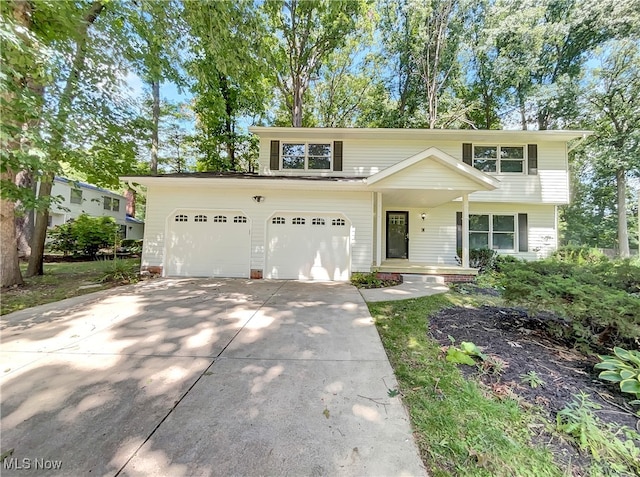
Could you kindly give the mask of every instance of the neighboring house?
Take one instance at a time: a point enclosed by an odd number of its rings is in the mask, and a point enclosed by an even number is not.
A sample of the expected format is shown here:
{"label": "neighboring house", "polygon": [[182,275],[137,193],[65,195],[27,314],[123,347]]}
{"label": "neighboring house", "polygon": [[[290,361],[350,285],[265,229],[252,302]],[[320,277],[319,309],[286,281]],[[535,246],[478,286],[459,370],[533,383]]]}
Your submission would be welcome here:
{"label": "neighboring house", "polygon": [[[547,257],[558,245],[558,206],[569,202],[567,141],[589,134],[585,131],[536,131],[286,128],[251,127],[250,131],[261,137],[258,174],[198,173],[122,178],[130,183],[147,186],[147,208],[142,268],[166,276],[244,277],[259,278],[348,280],[351,273],[375,270],[439,274],[454,279],[475,274],[468,261],[468,249],[486,247],[527,260]],[[456,260],[459,249],[461,265]]]}
{"label": "neighboring house", "polygon": [[93,217],[108,216],[113,217],[120,228],[124,238],[139,239],[143,238],[144,226],[143,222],[129,215],[127,208],[132,206],[128,202],[126,197],[96,186],[60,177],[55,177],[52,189],[51,196],[60,198],[59,202],[52,204],[49,213],[49,227],[64,224],[69,220],[77,217],[83,213]]}

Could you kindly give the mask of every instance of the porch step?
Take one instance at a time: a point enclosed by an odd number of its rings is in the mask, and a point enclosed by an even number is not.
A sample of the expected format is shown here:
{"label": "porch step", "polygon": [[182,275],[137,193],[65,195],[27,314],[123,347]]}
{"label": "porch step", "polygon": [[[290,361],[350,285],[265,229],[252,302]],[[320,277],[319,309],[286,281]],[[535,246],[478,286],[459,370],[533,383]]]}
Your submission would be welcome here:
{"label": "porch step", "polygon": [[445,280],[444,277],[436,275],[407,274],[401,274],[403,279],[403,283],[414,283],[437,284],[445,284]]}

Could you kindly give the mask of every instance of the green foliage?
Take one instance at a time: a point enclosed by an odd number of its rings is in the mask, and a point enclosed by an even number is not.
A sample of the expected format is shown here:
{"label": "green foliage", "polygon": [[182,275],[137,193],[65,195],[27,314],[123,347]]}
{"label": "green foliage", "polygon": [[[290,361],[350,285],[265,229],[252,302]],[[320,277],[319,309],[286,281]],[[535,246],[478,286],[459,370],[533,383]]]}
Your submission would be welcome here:
{"label": "green foliage", "polygon": [[525,374],[520,375],[520,378],[523,383],[528,384],[532,388],[536,388],[540,386],[544,387],[545,383],[541,378],[536,372],[532,370]]}
{"label": "green foliage", "polygon": [[637,399],[632,402],[635,404],[640,404],[640,351],[628,350],[618,347],[614,347],[613,351],[615,356],[605,355],[599,355],[601,362],[595,365],[595,369],[604,370],[597,376],[602,380],[614,383],[618,383],[621,391],[627,393],[634,395]]}
{"label": "green foliage", "polygon": [[53,251],[59,251],[65,254],[82,254],[90,256],[95,256],[100,249],[114,246],[118,236],[119,228],[112,217],[91,217],[83,213],[77,218],[66,223],[55,227],[48,232],[52,240],[50,246]]}
{"label": "green foliage", "polygon": [[542,261],[502,264],[498,280],[503,292],[503,297],[510,302],[524,305],[535,311],[545,310],[553,312],[567,319],[565,324],[551,321],[547,322],[551,332],[573,343],[580,343],[589,347],[601,348],[612,344],[637,346],[637,340],[640,335],[640,301],[637,296],[640,291],[640,267],[635,266],[628,260],[578,264],[550,259]]}
{"label": "green foliage", "polygon": [[[481,249],[469,249],[469,266],[473,268],[477,268],[481,273],[487,271],[494,269],[498,255],[497,251],[490,249],[485,248]],[[458,248],[456,260],[460,265],[462,262],[462,250]]]}
{"label": "green foliage", "polygon": [[114,258],[113,260],[104,260],[103,274],[99,281],[102,283],[108,282],[131,283],[136,282],[139,277],[139,267],[137,263],[132,263],[128,260]]}
{"label": "green foliage", "polygon": [[473,366],[477,363],[473,358],[478,358],[483,361],[487,359],[486,355],[482,353],[480,349],[472,342],[461,341],[459,348],[453,345],[448,347],[446,357],[446,361],[456,364],[465,364]]}
{"label": "green foliage", "polygon": [[640,470],[640,449],[634,441],[640,440],[640,435],[630,429],[617,427],[604,423],[598,419],[594,412],[598,410],[600,406],[590,401],[587,394],[581,392],[563,409],[556,414],[556,426],[557,430],[572,437],[580,449],[588,451],[595,460],[605,467],[601,470],[610,475],[636,475]]}
{"label": "green foliage", "polygon": [[359,288],[380,288],[383,284],[383,280],[378,278],[376,272],[362,273],[364,272],[354,272],[351,276],[351,283],[355,286]]}
{"label": "green foliage", "polygon": [[143,239],[124,239],[120,242],[120,246],[124,251],[136,254],[142,253]]}
{"label": "green foliage", "polygon": [[572,246],[568,245],[560,248],[553,253],[551,258],[564,262],[581,265],[589,263],[598,263],[609,260],[600,250],[587,246]]}

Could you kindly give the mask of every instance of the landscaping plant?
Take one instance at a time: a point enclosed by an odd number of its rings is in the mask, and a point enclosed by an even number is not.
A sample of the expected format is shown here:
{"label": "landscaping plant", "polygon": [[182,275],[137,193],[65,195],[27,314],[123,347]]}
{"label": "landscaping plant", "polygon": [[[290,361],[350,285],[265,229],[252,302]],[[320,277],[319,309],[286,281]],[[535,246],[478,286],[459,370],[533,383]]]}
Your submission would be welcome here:
{"label": "landscaping plant", "polygon": [[595,369],[604,370],[597,376],[602,380],[614,383],[618,383],[622,392],[632,394],[636,399],[630,402],[633,404],[640,404],[640,352],[632,350],[626,350],[620,347],[614,347],[614,356],[606,355],[599,355],[601,362],[595,365]]}

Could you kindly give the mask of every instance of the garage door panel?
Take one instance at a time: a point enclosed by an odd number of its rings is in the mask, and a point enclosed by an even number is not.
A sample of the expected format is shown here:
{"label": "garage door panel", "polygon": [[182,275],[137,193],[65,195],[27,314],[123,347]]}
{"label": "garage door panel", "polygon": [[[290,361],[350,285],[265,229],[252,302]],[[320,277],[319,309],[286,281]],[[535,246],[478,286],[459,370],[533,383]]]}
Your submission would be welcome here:
{"label": "garage door panel", "polygon": [[[349,279],[350,254],[350,227],[345,219],[334,214],[298,214],[285,213],[277,214],[268,222],[266,269],[265,277],[269,278],[296,279],[337,280],[344,281]],[[341,218],[336,223],[336,217]]]}
{"label": "garage door panel", "polygon": [[209,277],[248,277],[250,270],[250,226],[243,214],[237,212],[219,211],[178,211],[169,222],[167,246],[167,276]]}

